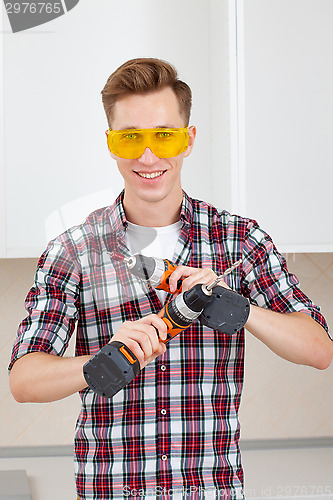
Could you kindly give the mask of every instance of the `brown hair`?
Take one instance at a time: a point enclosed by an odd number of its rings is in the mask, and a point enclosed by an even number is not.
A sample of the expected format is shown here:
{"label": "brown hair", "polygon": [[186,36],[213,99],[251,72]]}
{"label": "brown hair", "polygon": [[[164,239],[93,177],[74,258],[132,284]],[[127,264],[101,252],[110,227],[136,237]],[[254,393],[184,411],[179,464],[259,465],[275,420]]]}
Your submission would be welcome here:
{"label": "brown hair", "polygon": [[186,126],[188,125],[190,117],[192,100],[192,95],[190,87],[185,83],[178,79],[177,71],[172,65],[165,61],[151,58],[136,58],[128,61],[122,65],[113,73],[109,77],[102,91],[102,101],[109,125],[111,127],[112,112],[114,105],[118,99],[129,94],[142,94],[160,90],[166,87],[170,87],[175,93],[178,100],[181,114],[184,118]]}

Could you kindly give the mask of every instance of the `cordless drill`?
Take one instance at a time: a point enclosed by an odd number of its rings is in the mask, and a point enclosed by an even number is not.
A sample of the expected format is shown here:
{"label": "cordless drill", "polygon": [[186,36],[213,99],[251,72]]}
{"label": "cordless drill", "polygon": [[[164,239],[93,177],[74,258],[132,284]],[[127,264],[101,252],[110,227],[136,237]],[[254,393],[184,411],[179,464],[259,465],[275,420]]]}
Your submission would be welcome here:
{"label": "cordless drill", "polygon": [[[237,267],[242,261],[238,261],[220,275],[210,285],[198,284],[194,286],[189,290],[181,293],[166,304],[158,314],[167,326],[167,338],[164,343],[168,342],[179,333],[184,330],[209,307],[212,297],[216,298],[216,303],[203,319],[202,323],[211,327],[212,320],[214,327],[222,325],[228,333],[232,333],[242,327],[248,318],[249,306],[248,300],[230,290],[222,289],[214,296],[213,289],[223,278]],[[118,341],[113,341],[105,346],[83,366],[83,370],[86,382],[94,392],[104,397],[111,398],[137,376],[140,370],[139,361],[126,345]],[[169,276],[178,267],[169,261],[145,256],[138,254],[126,260],[128,267],[134,275],[151,283],[157,288],[169,291]],[[177,289],[181,289],[181,283],[177,282]],[[228,305],[228,311],[225,309],[224,305]]]}

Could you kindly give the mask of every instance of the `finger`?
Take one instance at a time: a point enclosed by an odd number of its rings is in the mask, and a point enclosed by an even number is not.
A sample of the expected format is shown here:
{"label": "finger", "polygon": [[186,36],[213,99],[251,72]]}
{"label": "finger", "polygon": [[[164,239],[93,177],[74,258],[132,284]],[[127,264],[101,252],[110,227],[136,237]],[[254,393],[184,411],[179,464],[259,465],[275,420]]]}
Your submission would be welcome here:
{"label": "finger", "polygon": [[[141,369],[147,365],[151,361],[157,357],[165,351],[164,345],[160,340],[157,334],[157,330],[155,326],[151,324],[144,324],[141,319],[137,321],[133,322],[132,327],[129,331],[123,333],[123,337],[116,340],[122,340],[138,359],[140,364]],[[162,321],[163,325],[163,328],[159,325],[166,340],[166,331],[167,327],[163,321],[158,318],[157,325]]]}
{"label": "finger", "polygon": [[111,341],[115,340],[123,342],[133,353],[137,357],[141,364],[152,355],[152,354],[159,346],[159,341],[155,329],[152,325],[141,323],[139,319],[138,321],[128,322],[124,323],[113,337]]}
{"label": "finger", "polygon": [[154,325],[150,324],[148,325],[144,325],[144,331],[148,338],[151,345],[152,351],[153,354],[156,350],[158,350],[160,342],[159,335],[157,328]]}
{"label": "finger", "polygon": [[176,291],[177,286],[176,285],[180,276],[182,279],[182,292],[186,291],[190,289],[197,284],[209,284],[215,280],[217,276],[212,269],[208,268],[195,268],[187,266],[179,266],[170,276],[170,289],[172,292]]}
{"label": "finger", "polygon": [[155,349],[158,347],[159,340],[165,340],[167,336],[167,327],[163,320],[159,316],[155,314],[151,314],[136,321],[126,322],[126,325],[129,329],[143,333],[146,333],[149,337]]}
{"label": "finger", "polygon": [[[138,352],[138,356],[140,356],[140,361],[142,364],[142,354],[140,350],[143,352],[144,360],[150,358],[155,352],[159,352],[161,341],[166,339],[167,335],[167,328],[164,322],[160,318],[155,315],[150,315],[150,316],[131,322],[127,327],[127,329],[120,332],[125,338],[122,339],[130,349],[129,343],[131,343],[133,349]],[[139,351],[137,345],[132,344],[132,340],[139,344],[140,349]]]}
{"label": "finger", "polygon": [[178,283],[178,281],[183,279],[186,277],[190,276],[192,273],[198,271],[196,270],[198,269],[187,266],[178,266],[172,274],[170,275],[169,280],[169,285],[171,293],[172,293],[176,292]]}
{"label": "finger", "polygon": [[142,367],[146,359],[152,355],[153,351],[151,343],[147,334],[136,330],[130,330],[128,331],[117,332],[114,336],[111,341],[119,341],[125,344],[134,355],[135,355],[139,362],[141,367]]}
{"label": "finger", "polygon": [[200,282],[203,283],[203,279],[201,275],[196,274],[196,276],[191,276],[183,280],[182,289],[183,292],[187,291],[193,287],[196,284]]}
{"label": "finger", "polygon": [[[139,332],[139,337],[136,338],[145,354],[145,358],[148,358],[152,354],[159,349],[160,341],[159,335],[159,331],[156,326],[150,323],[139,323],[135,325],[135,332]],[[164,334],[164,329],[161,335],[166,337],[166,331]],[[166,330],[166,324],[165,327]]]}
{"label": "finger", "polygon": [[167,327],[163,320],[157,315],[156,314],[152,314],[150,315],[145,317],[140,320],[138,320],[152,326],[154,329],[156,337],[157,335],[158,340],[162,340],[162,341],[166,340],[167,336]]}
{"label": "finger", "polygon": [[190,274],[192,275],[187,278],[185,278],[183,282],[182,291],[186,291],[190,289],[194,286],[198,284],[205,284],[207,285],[211,283],[216,279],[217,275],[212,270],[208,268],[203,268],[205,269],[198,269],[196,273]]}
{"label": "finger", "polygon": [[200,275],[195,275],[197,276],[192,276],[188,278],[187,278],[183,281],[182,290],[183,291],[187,291],[191,289],[194,286],[199,283],[203,284],[204,283],[205,283],[204,277]]}

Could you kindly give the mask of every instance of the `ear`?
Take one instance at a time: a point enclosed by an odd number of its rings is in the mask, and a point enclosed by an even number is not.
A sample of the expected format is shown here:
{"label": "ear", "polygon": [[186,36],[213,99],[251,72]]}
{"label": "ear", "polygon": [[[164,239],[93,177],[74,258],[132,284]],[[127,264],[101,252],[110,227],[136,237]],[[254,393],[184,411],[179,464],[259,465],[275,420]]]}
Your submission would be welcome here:
{"label": "ear", "polygon": [[196,134],[196,127],[194,126],[190,126],[188,130],[189,134],[189,144],[187,149],[184,154],[184,157],[186,157],[190,155],[192,151],[194,145]]}

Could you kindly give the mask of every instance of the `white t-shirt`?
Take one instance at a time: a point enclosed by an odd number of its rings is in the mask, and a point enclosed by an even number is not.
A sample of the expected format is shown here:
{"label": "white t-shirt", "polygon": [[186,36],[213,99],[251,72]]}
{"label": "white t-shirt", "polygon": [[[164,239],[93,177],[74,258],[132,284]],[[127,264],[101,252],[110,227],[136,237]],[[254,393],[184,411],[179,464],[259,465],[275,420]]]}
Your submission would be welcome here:
{"label": "white t-shirt", "polygon": [[[174,255],[175,249],[180,233],[182,224],[181,221],[177,221],[176,223],[162,227],[151,227],[141,226],[128,222],[128,226],[126,234],[126,243],[132,255],[138,253],[142,254],[149,257],[155,257],[172,260]],[[166,294],[163,290],[156,290],[157,293],[163,305]]]}

